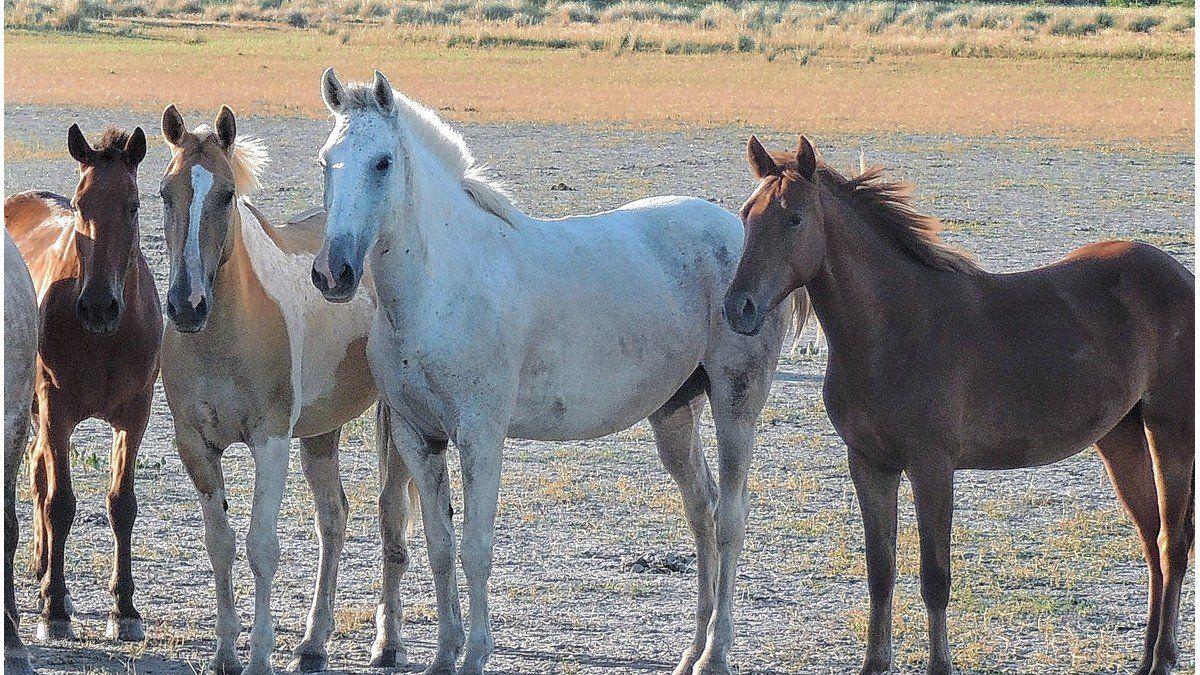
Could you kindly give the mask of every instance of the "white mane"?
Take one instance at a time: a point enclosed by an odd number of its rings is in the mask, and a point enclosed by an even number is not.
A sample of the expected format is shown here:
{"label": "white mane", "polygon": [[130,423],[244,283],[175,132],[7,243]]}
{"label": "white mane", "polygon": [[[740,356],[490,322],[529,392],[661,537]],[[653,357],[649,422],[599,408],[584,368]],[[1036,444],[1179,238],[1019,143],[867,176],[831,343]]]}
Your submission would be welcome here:
{"label": "white mane", "polygon": [[[397,119],[408,122],[408,128],[450,173],[461,180],[464,191],[484,210],[500,218],[515,227],[526,217],[516,206],[502,183],[488,175],[486,166],[478,163],[467,146],[462,136],[428,108],[409,98],[397,90],[393,90]],[[379,111],[370,84],[355,83],[345,86],[346,99],[343,104],[345,110],[368,109]]]}

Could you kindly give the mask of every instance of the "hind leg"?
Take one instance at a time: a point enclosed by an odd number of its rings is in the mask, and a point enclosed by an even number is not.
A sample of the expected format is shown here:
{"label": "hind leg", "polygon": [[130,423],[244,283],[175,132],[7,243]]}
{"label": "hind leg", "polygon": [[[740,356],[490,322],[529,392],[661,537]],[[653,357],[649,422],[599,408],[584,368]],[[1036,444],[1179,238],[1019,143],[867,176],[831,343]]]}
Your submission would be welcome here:
{"label": "hind leg", "polygon": [[1155,645],[1158,638],[1163,586],[1163,574],[1160,559],[1158,542],[1160,519],[1153,464],[1147,442],[1140,409],[1135,408],[1112,430],[1095,444],[1105,464],[1117,495],[1134,524],[1142,544],[1142,552],[1148,568],[1148,613],[1142,660],[1135,675],[1147,675],[1152,665]]}
{"label": "hind leg", "polygon": [[[4,545],[5,621],[4,672],[20,675],[32,673],[28,652],[19,635],[19,614],[15,598],[14,563],[19,531],[16,509],[16,481],[28,434],[28,420],[24,416],[14,424],[6,425],[4,443],[5,447],[4,466],[4,514],[5,524]],[[16,396],[20,393],[9,391],[8,395]]]}
{"label": "hind leg", "polygon": [[703,371],[698,369],[679,392],[649,418],[662,462],[680,489],[688,522],[694,537],[697,554],[697,575],[698,593],[695,630],[692,643],[684,652],[673,675],[691,675],[693,667],[705,649],[707,638],[707,628],[712,615],[717,571],[717,555],[714,518],[717,499],[717,489],[705,458],[699,432],[700,419],[705,401],[702,383]]}
{"label": "hind leg", "polygon": [[400,583],[410,564],[407,537],[411,519],[419,508],[415,484],[392,439],[390,414],[382,401],[378,406],[376,417],[376,445],[379,458],[380,481],[379,508],[380,529],[383,547],[382,591],[376,614],[377,635],[372,647],[370,667],[387,668],[402,668],[408,664],[407,652],[402,640],[403,606]]}
{"label": "hind leg", "polygon": [[134,488],[136,458],[149,417],[152,391],[129,404],[128,408],[113,419],[114,437],[110,466],[110,484],[107,496],[107,511],[114,538],[114,561],[109,590],[114,597],[114,607],[109,616],[106,633],[107,638],[125,641],[140,641],[146,639],[142,617],[133,605],[134,583],[132,572],[132,533],[137,514],[137,500]]}
{"label": "hind leg", "polygon": [[319,436],[301,439],[301,463],[313,496],[316,515],[315,524],[320,550],[316,582],[304,639],[295,647],[289,669],[304,672],[325,671],[328,665],[327,643],[335,628],[333,616],[339,561],[345,541],[348,507],[339,470],[338,446],[341,427]]}
{"label": "hind leg", "polygon": [[1189,405],[1186,410],[1167,412],[1145,406],[1143,412],[1157,483],[1161,526],[1158,541],[1163,580],[1163,594],[1159,622],[1159,632],[1150,674],[1164,675],[1173,671],[1178,658],[1177,635],[1180,599],[1194,538],[1194,479],[1195,461],[1193,413]]}
{"label": "hind leg", "polygon": [[757,421],[767,397],[777,363],[783,335],[782,317],[775,325],[766,325],[756,338],[741,338],[722,345],[715,358],[703,364],[710,381],[709,391],[711,408],[716,429],[719,478],[719,488],[715,527],[715,537],[718,553],[718,569],[713,614],[708,627],[706,649],[694,667],[694,675],[728,675],[731,671],[727,659],[734,635],[732,606],[736,596],[735,584],[738,561],[743,547],[749,502],[747,483],[754,446]]}

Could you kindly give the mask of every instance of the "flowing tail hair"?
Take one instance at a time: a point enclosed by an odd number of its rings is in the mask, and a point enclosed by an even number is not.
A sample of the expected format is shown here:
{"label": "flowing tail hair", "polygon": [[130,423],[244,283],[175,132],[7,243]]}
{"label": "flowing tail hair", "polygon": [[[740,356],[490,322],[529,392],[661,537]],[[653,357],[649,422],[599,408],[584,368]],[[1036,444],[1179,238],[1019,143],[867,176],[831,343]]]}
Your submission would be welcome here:
{"label": "flowing tail hair", "polygon": [[[403,461],[395,445],[391,425],[391,416],[386,404],[381,399],[376,405],[376,447],[379,459],[380,481],[381,486],[387,483],[387,472],[394,466],[403,465]],[[410,478],[407,483],[408,513],[406,535],[412,536],[421,517],[421,508],[419,494],[415,481]],[[405,466],[404,473],[409,473]]]}

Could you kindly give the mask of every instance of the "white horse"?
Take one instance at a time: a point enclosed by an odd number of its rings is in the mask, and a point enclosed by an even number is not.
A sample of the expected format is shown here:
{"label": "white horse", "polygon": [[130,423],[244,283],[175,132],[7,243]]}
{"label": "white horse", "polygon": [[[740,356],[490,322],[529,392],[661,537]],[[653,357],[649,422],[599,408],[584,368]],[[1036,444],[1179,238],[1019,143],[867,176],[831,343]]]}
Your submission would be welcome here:
{"label": "white horse", "polygon": [[39,310],[34,287],[28,268],[10,235],[5,229],[4,270],[4,439],[5,595],[5,648],[4,672],[12,674],[32,673],[28,652],[18,634],[19,617],[15,599],[13,568],[18,535],[16,508],[16,483],[30,428],[30,413],[34,390],[38,335]]}
{"label": "white horse", "polygon": [[[454,563],[454,537],[445,451],[450,440],[460,451],[465,506],[461,560],[468,584],[471,616],[461,673],[480,674],[493,650],[487,599],[504,438],[544,440],[585,439],[615,433],[649,416],[662,460],[680,487],[697,548],[699,595],[694,638],[675,673],[728,673],[735,572],[743,541],[748,504],[747,481],[757,419],[773,378],[788,319],[778,311],[756,337],[738,336],[727,327],[719,308],[743,246],[739,218],[704,200],[679,197],[645,199],[602,214],[546,221],[526,216],[481,173],[461,138],[427,109],[399,94],[378,71],[373,84],[344,85],[327,69],[321,91],[336,124],[321,152],[329,226],[313,267],[313,281],[331,302],[351,301],[369,260],[379,304],[368,342],[368,358],[382,397],[391,409],[391,432],[418,488],[439,613],[438,650],[426,673],[453,673],[464,642]],[[698,424],[706,395],[711,404],[718,440],[720,490],[714,483],[703,454]]]}

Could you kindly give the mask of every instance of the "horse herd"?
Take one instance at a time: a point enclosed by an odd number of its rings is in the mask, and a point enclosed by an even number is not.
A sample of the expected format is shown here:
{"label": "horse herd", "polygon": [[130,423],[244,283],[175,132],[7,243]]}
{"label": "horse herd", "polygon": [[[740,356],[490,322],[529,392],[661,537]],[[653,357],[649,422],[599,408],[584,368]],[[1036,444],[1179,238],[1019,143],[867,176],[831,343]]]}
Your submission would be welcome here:
{"label": "horse herd", "polygon": [[[135,461],[160,368],[182,461],[197,490],[216,590],[215,673],[269,674],[275,642],[270,596],[280,557],[277,525],[293,437],[314,499],[321,560],[307,627],[289,668],[325,670],[348,510],[337,463],[340,428],[376,403],[383,570],[371,666],[396,668],[408,663],[401,632],[402,577],[408,566],[407,527],[420,514],[436,589],[438,646],[425,673],[482,673],[493,650],[487,591],[505,438],[579,440],[613,433],[649,417],[661,460],[679,487],[698,554],[695,628],[675,675],[729,674],[736,572],[748,515],[748,482],[757,420],[767,397],[787,327],[815,312],[828,338],[825,409],[845,443],[864,523],[870,608],[864,674],[890,672],[898,486],[903,472],[912,486],[918,516],[921,590],[927,613],[930,673],[952,673],[947,622],[954,471],[1039,466],[1096,446],[1141,539],[1148,570],[1149,604],[1140,674],[1170,672],[1176,664],[1180,597],[1194,536],[1194,275],[1169,255],[1144,243],[1108,242],[1084,246],[1056,264],[1017,274],[991,274],[938,238],[938,222],[912,209],[906,187],[871,169],[849,178],[829,167],[806,137],[792,153],[770,153],[751,136],[746,157],[759,184],[737,217],[703,199],[659,196],[593,215],[545,221],[527,216],[480,169],[460,136],[429,110],[398,93],[379,71],[372,83],[342,85],[330,68],[320,85],[335,126],[318,155],[324,178],[324,206],[277,228],[249,201],[267,157],[260,141],[239,137],[232,110],[190,131],[174,105],[164,111],[160,126],[172,154],[159,185],[169,266],[165,332],[157,289],[139,245],[137,168],[147,152],[144,132],[109,129],[95,147],[72,125],[67,144],[81,175],[73,200],[46,192],[23,192],[5,201],[5,665],[10,672],[31,671],[14,601],[15,483],[32,408],[36,431],[29,458],[34,507],[33,572],[40,583],[38,639],[71,638],[73,609],[63,570],[66,540],[76,509],[69,468],[69,439],[79,421],[97,416],[115,429],[107,507],[115,542],[109,639],[144,640],[131,569]],[[250,447],[256,468],[246,547],[256,589],[247,665],[236,652],[241,623],[233,601],[234,533],[228,521],[222,452],[239,441]],[[464,507],[459,555],[469,597],[469,631],[461,619],[447,454],[450,441],[459,449]],[[716,425],[718,476],[713,480],[699,435],[705,401]]]}

